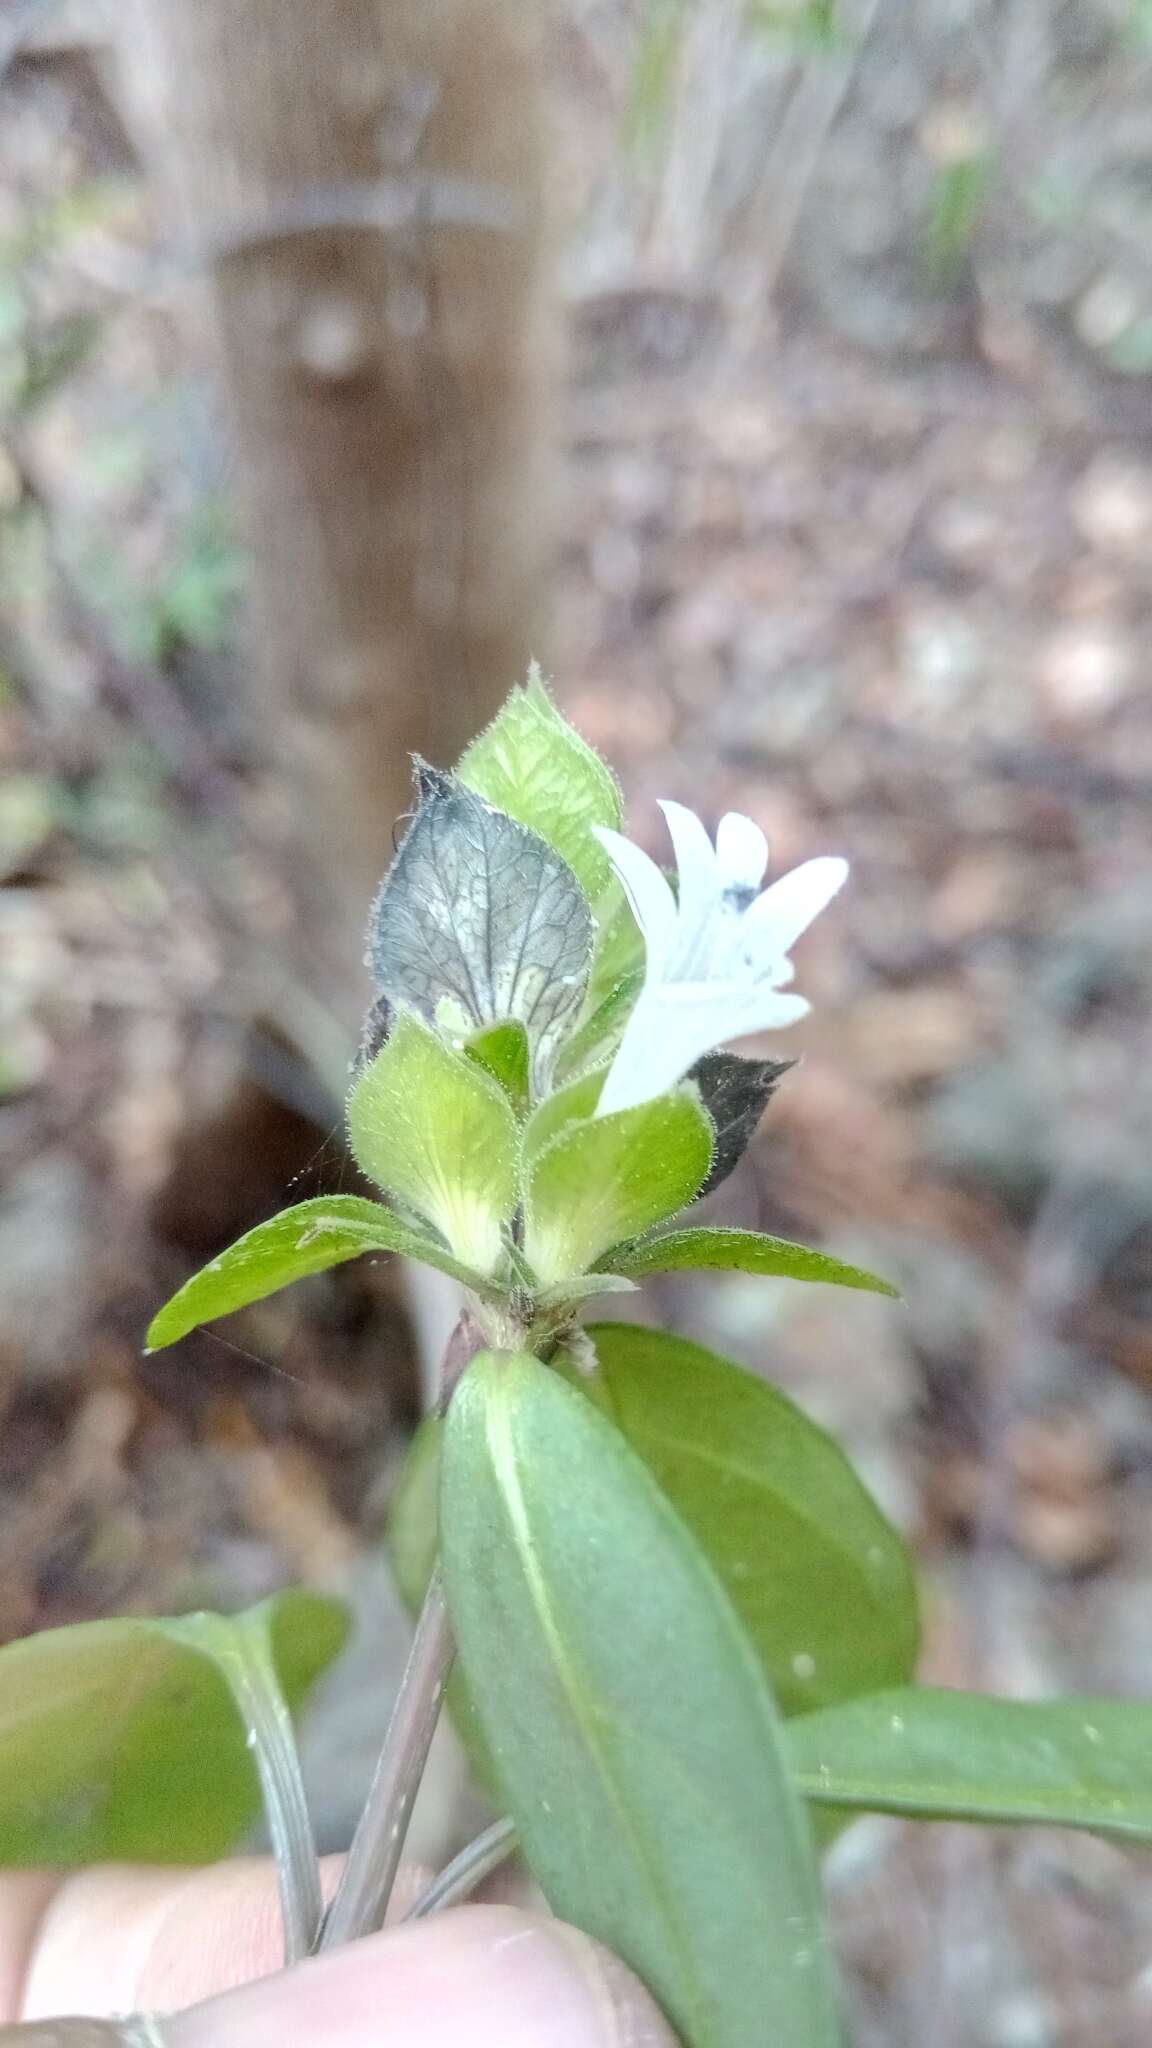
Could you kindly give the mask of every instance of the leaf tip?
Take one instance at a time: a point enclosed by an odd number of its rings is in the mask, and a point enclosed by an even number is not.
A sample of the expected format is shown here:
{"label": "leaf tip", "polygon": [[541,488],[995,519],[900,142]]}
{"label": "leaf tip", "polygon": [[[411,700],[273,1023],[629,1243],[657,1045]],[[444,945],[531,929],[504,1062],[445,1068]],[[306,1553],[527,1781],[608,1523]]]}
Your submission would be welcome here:
{"label": "leaf tip", "polygon": [[905,1298],[901,1288],[879,1275],[869,1273],[868,1277],[872,1291],[887,1298],[897,1301],[904,1302]]}
{"label": "leaf tip", "polygon": [[555,708],[539,661],[534,655],[529,662],[526,678],[522,687],[524,695],[539,705],[551,709]]}

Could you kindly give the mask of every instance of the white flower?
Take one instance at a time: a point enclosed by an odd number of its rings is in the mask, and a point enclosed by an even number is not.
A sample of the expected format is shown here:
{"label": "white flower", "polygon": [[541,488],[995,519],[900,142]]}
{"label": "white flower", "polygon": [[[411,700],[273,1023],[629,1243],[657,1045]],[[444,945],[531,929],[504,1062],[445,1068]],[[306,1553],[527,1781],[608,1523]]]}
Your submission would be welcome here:
{"label": "white flower", "polygon": [[801,1019],[810,1007],[802,997],[779,992],[794,978],[789,950],[841,887],[849,871],[846,860],[828,857],[811,859],[760,892],[769,850],[763,834],[751,819],[733,812],[721,819],[714,848],[697,814],[670,800],[661,804],[676,853],[678,898],[655,862],[635,844],[607,827],[596,830],[622,883],[646,944],[645,979],[602,1091],[597,1116],[632,1107],[669,1090],[707,1051],[749,1034],[783,1028]]}

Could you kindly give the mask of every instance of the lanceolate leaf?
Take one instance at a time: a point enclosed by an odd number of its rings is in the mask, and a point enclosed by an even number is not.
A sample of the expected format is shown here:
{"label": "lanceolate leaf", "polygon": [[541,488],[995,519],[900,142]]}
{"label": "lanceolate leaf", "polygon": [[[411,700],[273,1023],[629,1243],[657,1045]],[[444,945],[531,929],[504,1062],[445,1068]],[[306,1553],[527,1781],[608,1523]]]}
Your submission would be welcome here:
{"label": "lanceolate leaf", "polygon": [[525,688],[514,690],[495,720],[467,750],[457,769],[461,781],[497,808],[539,834],[560,853],[592,899],[601,891],[609,872],[609,860],[589,827],[599,825],[620,829],[621,806],[618,786],[609,769],[558,711],[545,690],[535,663]]}
{"label": "lanceolate leaf", "polygon": [[839,2040],[810,1831],[788,1776],[781,1726],[765,1681],[720,1584],[640,1461],[593,1406],[532,1357],[489,1353],[470,1367],[449,1412],[445,1433],[440,1524],[447,1591],[464,1667],[500,1784],[532,1870],[556,1912],[618,1951],[654,1991],[686,2048],[742,2048],[778,2042],[793,2048],[831,2048]]}
{"label": "lanceolate leaf", "polygon": [[232,1625],[223,1616],[183,1617],[172,1623],[139,1618],[67,1626],[17,1641],[0,1650],[0,1865],[72,1867],[109,1859],[184,1864],[211,1861],[227,1853],[254,1819],[260,1805],[257,1772],[244,1725],[219,1659],[227,1655],[230,1627],[266,1626],[284,1695],[295,1709],[345,1640],[347,1621],[340,1603],[311,1592],[293,1590]]}
{"label": "lanceolate leaf", "polygon": [[572,1382],[602,1406],[654,1476],[722,1581],[786,1713],[797,1713],[911,1679],[915,1668],[919,1633],[914,1569],[905,1544],[872,1501],[840,1447],[776,1388],[692,1342],[638,1325],[600,1323],[587,1329],[599,1364],[594,1378],[571,1373]]}
{"label": "lanceolate leaf", "polygon": [[880,1277],[811,1248],[785,1240],[742,1229],[701,1227],[666,1232],[617,1248],[598,1262],[607,1270],[633,1276],[672,1270],[723,1269],[836,1285],[898,1298],[898,1289]]}
{"label": "lanceolate leaf", "polygon": [[568,1126],[541,1151],[527,1169],[524,1254],[544,1287],[592,1267],[611,1244],[634,1236],[683,1207],[697,1193],[708,1172],[712,1149],[711,1125],[695,1100],[686,1093],[665,1095],[610,1116]]}
{"label": "lanceolate leaf", "polygon": [[1152,1702],[1076,1698],[1018,1703],[955,1691],[919,1688],[891,1691],[797,1718],[789,1730],[797,1782],[807,1797],[822,1806],[909,1815],[919,1818],[1060,1825],[1152,1842]]}
{"label": "lanceolate leaf", "polygon": [[487,1026],[515,1020],[527,1028],[535,1092],[545,1092],[564,1032],[580,1008],[588,974],[593,926],[587,900],[571,868],[539,834],[524,827],[453,778],[421,765],[418,810],[372,911],[366,959],[379,991],[394,1004],[406,1003],[430,1025],[442,1024],[461,1038]]}
{"label": "lanceolate leaf", "polygon": [[504,1253],[503,1229],[515,1210],[518,1134],[516,1116],[502,1087],[484,1068],[447,1046],[409,1011],[400,1011],[386,1045],[359,1074],[348,1100],[348,1128],[352,1151],[365,1173],[429,1220],[461,1262],[486,1276],[491,1274]]}
{"label": "lanceolate leaf", "polygon": [[369,1252],[390,1251],[424,1261],[476,1289],[484,1284],[430,1235],[411,1228],[384,1206],[359,1197],[333,1196],[313,1199],[286,1210],[248,1233],[187,1282],[155,1316],[146,1335],[149,1352],[168,1346],[202,1324],[226,1316],[302,1278]]}

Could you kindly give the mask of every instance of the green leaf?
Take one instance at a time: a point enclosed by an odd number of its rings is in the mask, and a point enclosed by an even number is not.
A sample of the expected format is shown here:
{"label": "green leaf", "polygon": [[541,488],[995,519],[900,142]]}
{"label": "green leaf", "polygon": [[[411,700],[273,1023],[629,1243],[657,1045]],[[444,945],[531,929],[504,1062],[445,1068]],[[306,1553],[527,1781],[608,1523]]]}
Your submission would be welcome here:
{"label": "green leaf", "polygon": [[591,1064],[606,1060],[617,1043],[643,983],[646,953],[643,937],[618,878],[612,873],[593,907],[595,938],[584,1003],[558,1057],[557,1072],[562,1081],[570,1079]]}
{"label": "green leaf", "polygon": [[697,1101],[687,1093],[662,1095],[644,1104],[597,1119],[568,1125],[527,1166],[524,1251],[531,1268],[544,1287],[592,1267],[608,1248],[670,1216],[693,1198],[708,1174],[712,1151],[712,1127]]}
{"label": "green leaf", "polygon": [[283,1593],[232,1623],[220,1616],[185,1616],[173,1622],[138,1618],[90,1623],[47,1631],[0,1648],[0,1865],[74,1867],[109,1859],[180,1864],[212,1861],[230,1851],[260,1807],[257,1773],[244,1726],[220,1661],[237,1630],[267,1631],[283,1692],[294,1710],[343,1645],[348,1626],[340,1603],[306,1590]]}
{"label": "green leaf", "polygon": [[500,1085],[519,1115],[527,1110],[529,1098],[529,1051],[527,1034],[522,1022],[509,1022],[488,1028],[471,1039],[464,1047],[466,1056],[478,1064]]}
{"label": "green leaf", "polygon": [[798,1784],[811,1801],[840,1808],[910,1815],[918,1818],[1059,1825],[1152,1842],[1152,1704],[1112,1699],[1067,1699],[1019,1702],[930,1688],[908,1688],[876,1695],[798,1718],[789,1730]]}
{"label": "green leaf", "polygon": [[[646,960],[645,941],[622,886],[613,872],[603,893],[594,906],[596,937],[588,993],[590,1002],[600,1002],[625,979],[637,973],[643,976]],[[676,878],[669,875],[670,884],[675,887]]]}
{"label": "green leaf", "polygon": [[546,1313],[551,1324],[555,1327],[558,1311],[566,1313],[587,1302],[626,1292],[639,1292],[636,1283],[622,1276],[593,1273],[569,1277],[533,1297],[535,1309]]}
{"label": "green leaf", "polygon": [[516,1208],[518,1135],[515,1113],[501,1087],[475,1063],[453,1051],[410,1012],[400,1011],[386,1045],[360,1072],[348,1100],[348,1129],[352,1152],[366,1174],[434,1224],[461,1263],[488,1277],[504,1256],[504,1227]]}
{"label": "green leaf", "polygon": [[625,975],[592,1007],[566,1040],[558,1063],[557,1072],[561,1080],[579,1074],[593,1062],[603,1062],[618,1042],[633,1006],[642,989],[644,976],[642,969],[635,969]]}
{"label": "green leaf", "polygon": [[610,872],[609,860],[590,828],[595,824],[620,830],[622,818],[619,788],[610,770],[554,706],[534,662],[526,687],[514,689],[494,722],[470,745],[458,766],[459,779],[487,801],[545,839],[563,857],[592,900],[601,892]]}
{"label": "green leaf", "polygon": [[290,1208],[245,1235],[184,1284],[154,1318],[147,1332],[147,1349],[154,1352],[177,1341],[191,1330],[264,1298],[295,1281],[363,1254],[384,1250],[421,1260],[482,1291],[483,1283],[433,1239],[405,1224],[389,1209],[358,1196],[319,1197]]}
{"label": "green leaf", "polygon": [[588,1121],[593,1117],[604,1082],[606,1070],[597,1070],[565,1086],[558,1088],[540,1103],[529,1118],[524,1130],[522,1151],[525,1167],[530,1168],[533,1161],[565,1130]]}
{"label": "green leaf", "polygon": [[418,762],[419,804],[371,913],[366,958],[378,991],[393,1006],[406,1006],[457,1041],[510,1019],[523,1023],[529,1036],[533,1091],[546,1094],[560,1044],[582,1005],[592,951],[593,927],[587,900],[572,870],[545,840],[453,779]]}
{"label": "green leaf", "polygon": [[869,1496],[840,1447],[777,1389],[694,1343],[664,1332],[625,1324],[602,1323],[588,1326],[599,1367],[593,1378],[571,1371],[571,1382],[603,1408],[657,1480],[726,1589],[786,1713],[799,1713],[912,1678],[919,1636],[915,1575],[906,1546]]}
{"label": "green leaf", "polygon": [[598,1411],[534,1358],[489,1352],[472,1363],[452,1404],[445,1429],[441,1516],[446,1589],[465,1671],[507,1805],[534,1874],[556,1913],[612,1946],[652,1989],[687,2048],[737,2048],[778,2041],[792,2048],[830,2048],[839,2040],[810,1830],[788,1775],[781,1726],[768,1688],[722,1587],[643,1465]]}
{"label": "green leaf", "polygon": [[743,1229],[727,1228],[690,1228],[652,1236],[642,1242],[621,1246],[599,1262],[605,1269],[633,1276],[672,1270],[723,1269],[830,1284],[899,1298],[899,1289],[877,1276],[806,1246]]}

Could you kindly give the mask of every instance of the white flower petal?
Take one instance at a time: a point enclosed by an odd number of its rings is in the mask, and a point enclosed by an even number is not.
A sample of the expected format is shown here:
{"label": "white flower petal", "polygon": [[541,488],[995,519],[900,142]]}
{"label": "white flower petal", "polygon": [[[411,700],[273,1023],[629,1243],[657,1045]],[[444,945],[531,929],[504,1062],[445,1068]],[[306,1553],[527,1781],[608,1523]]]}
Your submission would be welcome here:
{"label": "white flower petal", "polygon": [[736,1039],[789,1027],[809,1013],[810,1006],[803,998],[739,984],[675,983],[644,993],[632,1014],[599,1099],[596,1116],[636,1106],[674,1087],[705,1054]]}
{"label": "white flower petal", "polygon": [[749,940],[749,952],[767,964],[772,955],[784,960],[793,945],[842,887],[849,870],[846,860],[833,857],[820,857],[804,863],[774,883],[757,898],[747,911],[742,922],[742,934]]}
{"label": "white flower petal", "polygon": [[667,799],[660,802],[674,847],[678,878],[678,927],[676,949],[671,972],[678,978],[707,973],[714,923],[721,904],[723,886],[715,849],[699,817],[687,807]]}
{"label": "white flower petal", "polygon": [[710,1036],[704,1050],[720,1047],[739,1037],[787,1028],[809,1013],[810,1005],[803,997],[778,992],[770,983],[750,984],[744,980],[713,983],[706,986],[677,984],[665,985],[658,994],[661,1007],[660,1027],[687,1037],[689,1033],[698,1036],[706,1026]]}
{"label": "white flower petal", "polygon": [[768,843],[760,827],[744,814],[732,812],[721,818],[716,837],[716,852],[724,890],[753,891],[759,890],[768,861]]}
{"label": "white flower petal", "polygon": [[723,1036],[717,1036],[712,1043],[718,1046],[755,1034],[785,1029],[802,1020],[810,1011],[811,1006],[805,998],[787,993],[780,993],[768,986],[750,991],[743,990],[726,1007]]}
{"label": "white flower petal", "polygon": [[675,1086],[705,1053],[739,1038],[786,1028],[809,1013],[804,998],[781,992],[794,975],[789,949],[841,887],[848,873],[847,862],[834,858],[813,859],[769,887],[744,908],[763,875],[768,850],[763,835],[752,820],[732,812],[721,821],[715,849],[698,817],[684,806],[666,801],[662,807],[678,861],[679,895],[675,898],[655,863],[634,844],[603,828],[598,833],[628,894],[647,944],[644,987],[629,1019],[600,1097],[598,1116],[643,1103]]}
{"label": "white flower petal", "polygon": [[592,827],[607,853],[624,889],[645,941],[646,952],[645,981],[659,981],[663,976],[677,938],[677,911],[675,899],[667,881],[656,863],[636,844],[610,828]]}
{"label": "white flower petal", "polygon": [[635,1107],[673,1088],[699,1055],[692,1050],[697,1035],[669,1029],[661,991],[655,989],[650,996],[642,994],[627,1024],[598,1101],[596,1117]]}

